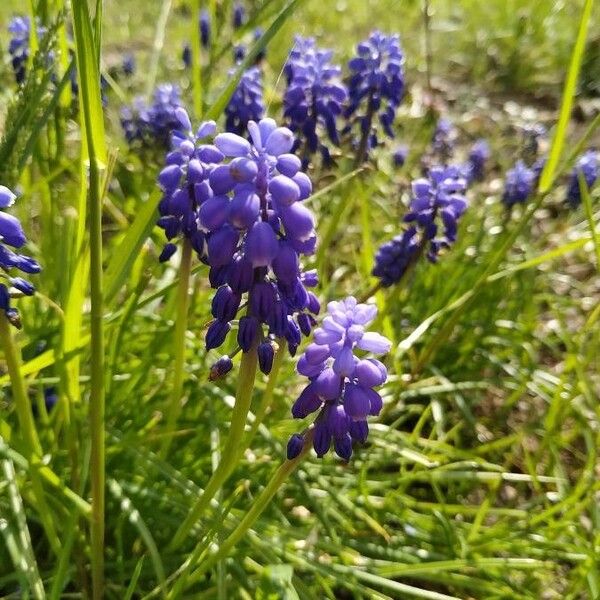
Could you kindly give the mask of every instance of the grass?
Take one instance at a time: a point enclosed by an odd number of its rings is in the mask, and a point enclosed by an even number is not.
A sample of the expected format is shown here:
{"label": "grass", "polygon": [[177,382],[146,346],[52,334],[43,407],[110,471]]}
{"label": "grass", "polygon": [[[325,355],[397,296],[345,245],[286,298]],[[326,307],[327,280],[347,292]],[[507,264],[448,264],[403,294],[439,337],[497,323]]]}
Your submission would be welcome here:
{"label": "grass", "polygon": [[[600,328],[597,189],[584,190],[582,208],[567,212],[560,176],[583,134],[569,117],[585,43],[585,4],[593,37],[599,17],[591,2],[461,2],[431,2],[432,80],[437,104],[446,105],[460,128],[459,157],[475,137],[486,136],[493,149],[493,164],[486,181],[473,188],[456,244],[435,266],[422,261],[401,286],[380,293],[381,325],[394,342],[382,418],[372,420],[368,445],[358,449],[347,466],[331,456],[282,464],[289,435],[303,426],[291,420],[289,408],[303,385],[289,357],[282,360],[277,378],[258,377],[249,407],[242,460],[233,465],[229,429],[245,433],[234,404],[240,359],[224,382],[208,382],[207,374],[218,353],[203,350],[212,294],[204,266],[193,260],[188,288],[179,284],[177,268],[157,264],[163,233],[153,227],[161,155],[130,153],[117,124],[120,101],[152,87],[151,81],[181,80],[191,109],[193,87],[205,86],[194,109],[218,118],[236,81],[227,77],[229,58],[227,29],[213,50],[213,65],[194,83],[179,66],[180,47],[194,25],[183,2],[105,5],[103,35],[81,2],[73,2],[80,88],[79,113],[68,106],[39,64],[26,94],[17,99],[7,62],[2,97],[15,103],[1,129],[19,143],[1,146],[3,183],[19,186],[24,195],[15,206],[30,240],[28,250],[43,263],[35,297],[18,299],[24,328],[9,333],[23,353],[21,367],[8,352],[0,363],[0,455],[0,597],[83,597],[91,590],[94,561],[96,598],[377,598],[600,599],[598,485]],[[411,91],[397,122],[398,138],[410,144],[411,156],[403,169],[394,168],[384,148],[366,168],[354,172],[351,157],[340,157],[338,170],[312,169],[321,248],[314,259],[321,273],[320,295],[326,300],[370,290],[369,263],[372,251],[398,231],[409,180],[419,174],[419,159],[434,126],[420,95],[425,85],[421,3],[383,0],[373,4],[344,1],[327,10],[313,0],[289,4],[273,0],[252,5],[269,43],[265,77],[269,114],[280,117],[281,70],[293,33],[317,34],[343,61],[374,24],[402,33]],[[554,138],[538,201],[506,215],[499,200],[501,177],[520,149],[515,129],[529,120],[527,102],[552,129]],[[116,81],[102,121],[95,56],[101,38],[104,70],[116,63],[124,50],[134,50],[140,66],[132,82]],[[41,453],[21,433],[27,400],[37,407],[35,425]],[[199,500],[209,506],[189,525],[193,533],[174,545],[171,540]],[[59,390],[60,402],[48,415],[42,397],[49,385]],[[22,5],[11,0],[0,8],[1,21]],[[103,470],[106,459],[106,511],[100,521]],[[25,380],[25,392],[9,380],[15,368]],[[189,310],[182,320],[182,292],[189,293]],[[223,479],[217,467],[222,460],[232,476]]]}

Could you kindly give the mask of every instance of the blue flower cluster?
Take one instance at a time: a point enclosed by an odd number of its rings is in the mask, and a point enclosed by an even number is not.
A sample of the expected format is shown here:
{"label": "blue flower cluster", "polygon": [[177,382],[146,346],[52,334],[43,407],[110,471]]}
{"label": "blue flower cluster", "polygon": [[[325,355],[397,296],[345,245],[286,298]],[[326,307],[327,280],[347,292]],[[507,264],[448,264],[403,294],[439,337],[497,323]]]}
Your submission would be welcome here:
{"label": "blue flower cluster", "polygon": [[[29,17],[15,16],[10,21],[8,28],[11,38],[9,44],[9,53],[11,56],[11,63],[17,84],[21,84],[25,78],[27,65],[30,53],[30,32],[31,22]],[[38,37],[42,36],[46,33],[46,29],[38,25],[37,30]]]}
{"label": "blue flower cluster", "polygon": [[124,107],[121,112],[121,123],[126,140],[130,144],[138,143],[148,147],[168,147],[172,132],[180,127],[180,123],[176,113],[181,106],[180,91],[178,86],[166,83],[158,86],[153,95],[152,103],[148,105],[142,97],[135,98],[131,106]]}
{"label": "blue flower cluster", "polygon": [[449,166],[431,168],[428,177],[415,180],[412,184],[412,197],[408,211],[404,218],[405,223],[412,224],[392,240],[382,245],[376,254],[373,275],[379,279],[384,287],[392,286],[401,279],[410,265],[425,251],[429,262],[436,262],[440,251],[444,248],[448,248],[456,239],[458,222],[467,207],[466,191],[467,183],[462,167]]}
{"label": "blue flower cluster", "polygon": [[[309,378],[310,382],[301,393],[292,408],[293,417],[302,419],[319,410],[314,427],[313,447],[320,458],[329,451],[332,443],[336,454],[347,461],[352,453],[352,441],[365,442],[368,435],[368,415],[377,416],[382,408],[382,398],[375,389],[387,380],[387,369],[380,361],[373,358],[360,358],[354,355],[357,349],[380,355],[389,352],[391,345],[390,341],[378,333],[365,331],[378,312],[375,305],[357,303],[355,297],[348,297],[344,301],[328,303],[328,314],[314,333],[314,340],[299,359],[297,369],[300,374]],[[305,434],[293,434],[288,443],[287,454],[289,459],[295,458],[302,451]]]}
{"label": "blue flower cluster", "polygon": [[245,23],[246,19],[246,12],[244,6],[240,2],[236,2],[233,7],[232,16],[232,24],[234,29],[238,29],[242,27]]}
{"label": "blue flower cluster", "polygon": [[216,133],[216,124],[212,121],[203,122],[196,132],[192,132],[191,122],[185,109],[180,107],[175,111],[178,122],[178,130],[172,135],[172,150],[166,155],[166,165],[160,173],[158,178],[160,187],[163,191],[163,196],[159,204],[159,218],[157,225],[162,228],[168,241],[161,252],[160,262],[167,261],[176,252],[177,246],[173,241],[180,236],[187,238],[201,260],[206,261],[206,238],[199,225],[199,206],[213,195],[208,180],[212,169],[223,160],[224,156],[215,146],[208,142]]}
{"label": "blue flower cluster", "polygon": [[478,139],[472,146],[470,150],[465,168],[465,175],[469,182],[478,181],[482,181],[484,178],[486,166],[491,155],[489,146],[486,140],[482,139]]}
{"label": "blue flower cluster", "polygon": [[[249,121],[259,121],[264,115],[265,109],[263,97],[262,72],[258,66],[254,66],[244,72],[235,91],[225,109],[226,122],[225,123],[225,129],[229,132],[241,135],[247,134],[247,128]],[[229,72],[230,77],[235,74],[235,68]]]}
{"label": "blue flower cluster", "polygon": [[595,150],[588,150],[578,159],[574,168],[570,176],[567,188],[567,201],[571,208],[577,208],[581,203],[581,191],[579,177],[579,173],[582,174],[588,188],[590,190],[600,175],[600,153]]}
{"label": "blue flower cluster", "polygon": [[[272,360],[274,338],[285,338],[292,355],[301,341],[301,333],[310,334],[320,307],[317,297],[307,289],[317,285],[316,272],[301,272],[300,256],[314,253],[316,242],[313,215],[303,202],[312,192],[311,180],[302,172],[300,160],[291,151],[294,141],[292,131],[267,118],[257,123],[251,120],[248,126],[251,142],[235,134],[225,133],[215,136],[214,144],[230,161],[213,168],[208,179],[213,195],[199,206],[199,222],[207,238],[207,261],[210,266],[209,278],[213,287],[218,288],[211,307],[214,320],[206,334],[207,349],[216,348],[223,343],[237,314],[244,294],[248,294],[248,310],[239,320],[237,342],[245,353],[257,344],[262,371],[269,371]],[[267,328],[268,334],[264,336],[263,325]]]}
{"label": "blue flower cluster", "polygon": [[509,208],[516,204],[523,203],[528,199],[532,192],[537,181],[536,172],[530,168],[520,159],[512,169],[508,170],[506,174],[504,192],[502,198],[503,203]]}
{"label": "blue flower cluster", "polygon": [[343,111],[343,104],[347,98],[347,90],[340,80],[342,70],[339,66],[331,64],[332,50],[317,49],[314,38],[304,38],[296,36],[293,48],[284,69],[287,80],[287,87],[284,97],[284,115],[290,128],[298,136],[295,150],[301,149],[305,157],[305,164],[308,160],[308,155],[320,151],[325,164],[330,164],[330,152],[318,129],[322,127],[333,144],[339,145],[339,135],[336,121]]}
{"label": "blue flower cluster", "polygon": [[[21,248],[26,242],[26,238],[19,220],[6,212],[0,211],[0,269],[4,272],[9,288],[4,283],[0,283],[0,309],[4,311],[11,324],[20,328],[20,317],[17,309],[11,307],[9,286],[26,295],[32,295],[36,289],[31,283],[20,277],[11,277],[9,274],[13,268],[28,274],[34,274],[40,272],[40,266],[33,258],[14,252],[9,246],[16,249]],[[0,185],[0,209],[8,208],[14,203],[16,196],[11,190],[4,186]]]}
{"label": "blue flower cluster", "polygon": [[398,35],[387,35],[375,30],[370,37],[357,45],[357,56],[350,60],[348,64],[351,74],[348,85],[349,99],[344,115],[352,121],[345,130],[349,130],[354,122],[358,123],[362,139],[368,139],[370,149],[378,145],[376,133],[373,129],[373,120],[377,115],[384,130],[389,137],[394,137],[392,126],[398,108],[403,98],[405,85],[404,76],[404,58]]}
{"label": "blue flower cluster", "polygon": [[445,163],[452,157],[457,139],[458,139],[458,133],[452,121],[446,118],[440,118],[437,123],[432,139],[432,152],[441,162]]}

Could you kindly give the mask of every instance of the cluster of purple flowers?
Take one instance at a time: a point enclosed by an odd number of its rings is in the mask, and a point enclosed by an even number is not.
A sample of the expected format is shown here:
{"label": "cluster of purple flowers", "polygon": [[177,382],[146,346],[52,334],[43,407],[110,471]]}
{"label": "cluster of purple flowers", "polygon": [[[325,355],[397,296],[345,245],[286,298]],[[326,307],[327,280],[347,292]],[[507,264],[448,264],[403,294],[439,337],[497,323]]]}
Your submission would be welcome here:
{"label": "cluster of purple flowers", "polygon": [[[226,133],[215,136],[214,144],[230,162],[214,167],[208,180],[214,195],[199,207],[199,221],[207,240],[207,259],[211,284],[218,289],[213,300],[212,313],[215,320],[208,329],[206,340],[208,350],[222,345],[240,306],[243,294],[248,294],[247,313],[239,319],[237,341],[244,353],[258,344],[259,357],[262,370],[269,372],[272,359],[274,338],[285,338],[292,355],[301,341],[301,333],[309,335],[315,322],[313,315],[319,312],[320,306],[316,296],[306,289],[317,285],[316,272],[301,272],[299,256],[314,253],[316,242],[313,215],[303,202],[312,192],[311,180],[302,172],[300,160],[291,151],[294,141],[293,133],[285,127],[278,127],[271,118],[248,124],[251,142],[235,134]],[[263,325],[267,327],[268,335],[264,336]]]}
{"label": "cluster of purple flowers", "polygon": [[341,82],[341,67],[331,64],[332,50],[317,49],[314,38],[304,38],[296,36],[293,48],[284,69],[287,80],[287,87],[284,97],[284,115],[290,127],[298,136],[295,149],[302,148],[306,164],[308,155],[320,151],[326,165],[330,162],[330,152],[327,146],[322,140],[323,136],[318,130],[322,126],[333,144],[339,145],[339,138],[337,120],[343,111],[343,104],[347,98],[347,90]]}
{"label": "cluster of purple flowers", "polygon": [[[246,135],[249,121],[259,121],[264,115],[265,109],[263,96],[262,73],[260,67],[254,66],[244,72],[235,91],[231,97],[229,102],[225,109],[226,122],[225,123],[225,129],[229,132],[241,135]],[[233,76],[235,72],[235,68],[228,73]]]}
{"label": "cluster of purple flowers", "polygon": [[411,225],[392,240],[382,245],[376,254],[373,275],[379,278],[384,288],[393,285],[401,279],[410,265],[425,251],[429,262],[436,262],[441,249],[449,247],[456,239],[458,222],[467,207],[466,191],[467,181],[462,167],[449,166],[445,167],[433,167],[429,172],[428,177],[415,180],[412,184],[412,197],[408,211],[403,220]]}
{"label": "cluster of purple flowers", "polygon": [[[25,78],[27,65],[30,53],[30,35],[31,21],[28,16],[14,16],[10,22],[8,28],[11,38],[9,44],[9,53],[11,56],[11,63],[17,84],[21,84]],[[37,30],[38,37],[43,36],[46,32],[45,28],[38,25]]]}
{"label": "cluster of purple flowers", "polygon": [[206,262],[206,238],[199,225],[199,206],[213,196],[208,180],[212,169],[224,159],[223,154],[209,142],[216,132],[216,124],[212,121],[202,123],[196,132],[192,134],[192,126],[188,115],[184,108],[178,107],[175,112],[178,124],[177,129],[172,136],[172,150],[166,155],[166,165],[159,175],[159,183],[164,194],[159,204],[160,217],[157,223],[164,231],[168,241],[161,252],[160,262],[167,261],[176,252],[177,246],[173,241],[180,236],[185,237],[197,253],[200,259]]}
{"label": "cluster of purple flowers", "polygon": [[[378,312],[375,305],[357,303],[355,297],[349,297],[345,300],[328,304],[328,314],[314,333],[314,340],[299,359],[297,369],[300,374],[309,378],[310,382],[301,393],[292,408],[293,417],[302,419],[319,410],[314,426],[313,447],[320,458],[329,451],[332,443],[336,454],[347,461],[352,453],[352,441],[365,442],[368,435],[367,416],[377,416],[382,408],[382,398],[375,389],[387,380],[387,369],[380,361],[373,358],[360,358],[354,355],[357,349],[379,355],[389,352],[391,345],[390,341],[378,333],[365,331]],[[289,459],[296,458],[303,448],[306,433],[293,435],[288,442],[287,453]]]}
{"label": "cluster of purple flowers", "polygon": [[527,166],[524,161],[519,160],[512,169],[508,170],[506,174],[504,192],[502,198],[503,203],[509,208],[516,204],[526,202],[533,190],[537,180],[535,171]]}
{"label": "cluster of purple flowers", "polygon": [[582,195],[579,178],[579,173],[582,174],[588,188],[590,190],[600,175],[600,153],[596,150],[588,150],[578,159],[569,179],[566,197],[568,203],[571,208],[577,208],[581,203],[581,197]]}
{"label": "cluster of purple flowers", "polygon": [[386,134],[390,137],[394,137],[392,126],[396,113],[404,94],[404,58],[398,35],[387,35],[375,30],[370,37],[357,45],[357,56],[350,60],[348,64],[351,74],[348,85],[349,100],[344,114],[351,122],[346,129],[348,132],[354,122],[358,123],[362,139],[368,140],[370,149],[377,146],[378,142],[375,130],[373,128],[373,120],[377,115]]}
{"label": "cluster of purple flowers", "polygon": [[442,163],[446,163],[453,155],[455,145],[458,138],[458,133],[452,121],[446,118],[440,118],[437,123],[433,135],[431,144],[433,153]]}
{"label": "cluster of purple flowers", "polygon": [[152,102],[149,106],[142,97],[135,98],[131,106],[124,107],[121,112],[121,123],[126,140],[130,144],[140,143],[145,146],[167,147],[169,143],[172,132],[181,126],[177,116],[177,111],[181,106],[180,91],[176,85],[168,84],[161,84],[155,89]]}
{"label": "cluster of purple flowers", "polygon": [[[177,115],[185,134],[178,132],[173,135],[173,149],[167,156],[167,165],[158,176],[164,195],[159,207],[161,216],[158,223],[164,230],[169,241],[161,254],[161,260],[167,260],[177,250],[172,240],[181,234],[188,238],[201,259],[210,266],[209,278],[212,286],[217,289],[212,304],[213,322],[206,333],[206,345],[209,350],[222,345],[240,308],[243,294],[248,294],[247,313],[239,319],[237,341],[244,353],[258,344],[261,370],[270,371],[274,350],[274,338],[285,338],[292,355],[300,343],[302,334],[310,334],[320,307],[317,297],[307,289],[317,285],[316,272],[301,272],[299,257],[314,252],[316,241],[313,215],[303,202],[312,192],[311,180],[302,172],[300,160],[290,152],[294,142],[293,133],[269,119],[248,123],[251,141],[232,133],[216,135],[213,144],[200,142],[214,135],[216,128],[214,122],[204,123],[193,136],[187,112],[180,108]],[[229,370],[230,361],[226,358],[215,372]]]}
{"label": "cluster of purple flowers", "polygon": [[[9,286],[26,295],[32,295],[36,289],[31,283],[20,277],[11,277],[9,274],[13,268],[28,274],[34,274],[40,272],[40,265],[30,257],[16,253],[9,246],[16,249],[21,248],[27,242],[19,219],[0,210],[0,268],[5,274],[8,286],[0,282],[0,309],[4,311],[10,322],[16,327],[20,327],[20,317],[17,309],[11,307]],[[16,196],[11,190],[4,186],[0,185],[0,209],[8,208],[14,203]]]}
{"label": "cluster of purple flowers", "polygon": [[486,140],[480,139],[475,141],[470,150],[465,168],[465,176],[469,182],[478,181],[482,181],[484,177],[486,166],[491,154],[489,146]]}

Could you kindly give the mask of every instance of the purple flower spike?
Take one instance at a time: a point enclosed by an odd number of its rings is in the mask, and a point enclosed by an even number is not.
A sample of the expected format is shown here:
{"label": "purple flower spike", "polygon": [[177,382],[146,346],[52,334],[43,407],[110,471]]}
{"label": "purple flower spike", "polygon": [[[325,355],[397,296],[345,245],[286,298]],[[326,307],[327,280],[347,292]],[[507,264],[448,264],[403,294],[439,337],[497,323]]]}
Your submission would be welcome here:
{"label": "purple flower spike", "polygon": [[519,160],[513,169],[509,170],[506,175],[505,188],[502,200],[507,207],[511,208],[514,204],[523,203],[528,199],[532,192],[536,177],[534,172],[526,166],[524,162]]}
{"label": "purple flower spike", "polygon": [[[355,350],[362,348],[381,354],[390,351],[391,343],[378,333],[366,331],[366,327],[373,321],[377,313],[376,305],[358,304],[355,298],[349,297],[342,301],[328,303],[328,313],[320,327],[315,330],[314,342],[308,346],[298,362],[298,372],[308,377],[310,381],[292,407],[292,415],[296,418],[303,418],[318,411],[314,427],[314,449],[318,456],[326,454],[332,444],[336,453],[344,460],[350,460],[353,440],[362,443],[366,441],[368,430],[366,422],[368,416],[380,414],[382,397],[372,388],[382,385],[387,380],[387,370],[381,361],[370,358],[359,358],[354,355]],[[296,433],[290,440],[290,444],[298,444],[302,436]]]}
{"label": "purple flower spike", "polygon": [[369,38],[358,44],[356,56],[347,63],[352,74],[349,80],[349,99],[345,111],[345,116],[349,121],[345,131],[349,132],[356,128],[361,138],[368,141],[367,148],[374,148],[379,144],[374,120],[377,118],[386,135],[393,139],[394,134],[392,125],[398,108],[404,95],[404,57],[398,35],[386,35],[379,31],[374,31]]}
{"label": "purple flower spike", "polygon": [[[16,253],[9,246],[16,249],[21,248],[26,242],[26,238],[19,220],[15,217],[4,212],[0,212],[0,269],[9,275],[13,268],[29,274],[36,274],[41,270],[38,263],[30,257]],[[18,311],[10,305],[11,296],[8,287],[0,282],[0,310],[4,311],[10,323],[20,329],[20,319]],[[8,277],[9,285],[22,294],[29,296],[34,295],[35,289],[30,282],[20,277]],[[12,205],[17,197],[8,187],[0,185],[0,208],[6,208]]]}
{"label": "purple flower spike", "polygon": [[571,208],[575,208],[581,204],[581,191],[579,177],[579,173],[581,172],[588,188],[590,190],[598,178],[600,171],[600,153],[595,150],[589,150],[578,159],[570,177],[567,190],[567,202]]}

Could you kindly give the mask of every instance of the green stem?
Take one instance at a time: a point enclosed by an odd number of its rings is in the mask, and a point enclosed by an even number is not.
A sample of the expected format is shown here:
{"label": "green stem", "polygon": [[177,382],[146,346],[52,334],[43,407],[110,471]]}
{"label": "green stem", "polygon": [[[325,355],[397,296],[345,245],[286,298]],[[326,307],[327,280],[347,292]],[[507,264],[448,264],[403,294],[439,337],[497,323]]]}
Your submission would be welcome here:
{"label": "green stem", "polygon": [[272,368],[267,383],[266,387],[257,410],[254,412],[255,418],[238,451],[241,456],[245,450],[251,446],[252,441],[264,419],[272,403],[274,391],[277,384],[279,371],[280,371],[287,348],[287,343],[285,339],[279,338],[277,342],[278,347],[275,353]]}
{"label": "green stem", "polygon": [[30,403],[23,378],[21,374],[21,355],[14,342],[11,330],[11,326],[4,311],[0,311],[0,338],[5,355],[16,410],[22,435],[26,443],[28,451],[28,458],[34,455],[41,456],[42,452],[42,448],[37,434]]}
{"label": "green stem", "polygon": [[203,492],[174,536],[170,546],[171,550],[179,547],[205,510],[215,495],[234,469],[240,455],[238,449],[239,442],[243,435],[252,397],[257,367],[257,357],[256,344],[250,350],[242,355],[235,404],[233,410],[229,432],[218,467],[213,473]]}
{"label": "green stem", "polygon": [[267,485],[254,502],[252,506],[234,530],[220,546],[217,552],[209,556],[189,578],[189,584],[198,581],[206,571],[213,567],[216,563],[226,558],[232,549],[243,537],[267,507],[274,496],[310,450],[315,430],[311,429],[307,432],[301,453],[292,460],[286,460],[277,470],[271,478]]}
{"label": "green stem", "polygon": [[172,441],[176,423],[181,411],[181,399],[185,375],[185,339],[188,323],[188,316],[190,304],[189,283],[191,273],[192,253],[192,245],[186,238],[183,244],[181,261],[179,269],[178,288],[176,302],[176,317],[174,335],[174,358],[173,381],[169,402],[166,429],[166,434],[163,440],[160,451],[160,458],[164,460],[169,450]]}

